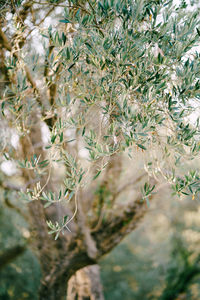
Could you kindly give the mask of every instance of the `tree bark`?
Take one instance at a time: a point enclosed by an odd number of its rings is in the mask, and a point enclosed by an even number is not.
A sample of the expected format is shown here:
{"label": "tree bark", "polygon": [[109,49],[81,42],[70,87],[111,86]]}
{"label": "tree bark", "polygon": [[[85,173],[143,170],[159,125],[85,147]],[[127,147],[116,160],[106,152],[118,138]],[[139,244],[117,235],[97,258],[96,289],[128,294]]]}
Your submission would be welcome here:
{"label": "tree bark", "polygon": [[18,245],[16,246],[15,246],[6,250],[3,254],[0,255],[0,270],[4,268],[5,267],[19,256],[23,254],[27,248],[26,247],[25,245]]}
{"label": "tree bark", "polygon": [[[66,299],[67,291],[67,285],[70,278],[79,270],[86,266],[90,265],[95,264],[95,261],[91,260],[88,256],[86,252],[77,247],[77,243],[73,243],[68,249],[69,253],[68,257],[65,257],[58,259],[57,263],[53,266],[50,272],[44,276],[41,283],[41,287],[39,293],[39,300],[54,300],[58,299],[61,300]],[[69,249],[74,246],[74,249]]]}
{"label": "tree bark", "polygon": [[64,285],[62,280],[61,283],[57,282],[53,289],[49,290],[49,288],[43,285],[41,285],[41,287],[39,295],[39,300],[55,300],[57,299],[62,300],[66,300],[66,292],[67,288],[66,282]]}
{"label": "tree bark", "polygon": [[71,277],[68,283],[67,296],[67,300],[77,300],[75,299],[84,300],[104,300],[103,290],[100,278],[100,270],[99,265],[95,264],[96,265],[89,266],[82,269],[76,272],[76,274]]}

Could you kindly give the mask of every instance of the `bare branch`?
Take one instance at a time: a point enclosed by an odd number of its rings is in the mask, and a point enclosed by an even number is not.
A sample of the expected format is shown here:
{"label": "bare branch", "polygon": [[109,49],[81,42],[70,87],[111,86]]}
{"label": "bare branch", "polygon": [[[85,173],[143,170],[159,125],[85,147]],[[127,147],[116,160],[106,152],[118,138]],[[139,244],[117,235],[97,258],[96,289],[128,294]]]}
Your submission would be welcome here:
{"label": "bare branch", "polygon": [[23,254],[25,252],[26,248],[26,246],[24,245],[18,245],[6,250],[5,251],[4,253],[0,255],[0,270],[1,270],[14,260],[19,256]]}
{"label": "bare branch", "polygon": [[146,202],[142,200],[142,196],[140,194],[136,200],[128,204],[126,204],[124,208],[122,206],[118,214],[111,216],[105,221],[101,225],[98,231],[92,233],[92,235],[95,240],[97,244],[97,247],[99,251],[99,257],[110,251],[129,233],[138,226],[139,223],[144,216],[148,210]]}
{"label": "bare branch", "polygon": [[145,175],[148,175],[145,172],[143,173],[135,179],[131,181],[126,182],[125,184],[116,191],[114,195],[116,199],[123,191],[124,193],[124,190],[132,186],[134,188],[135,185],[145,177]]}
{"label": "bare branch", "polygon": [[23,4],[22,9],[21,8],[18,14],[17,12],[17,21],[23,23],[24,23],[25,20],[28,15],[29,11],[30,10],[32,5],[30,1],[29,0],[27,1]]}
{"label": "bare branch", "polygon": [[13,50],[12,49],[11,45],[8,40],[4,32],[3,32],[1,28],[0,29],[0,43],[2,46],[4,48],[9,51]]}
{"label": "bare branch", "polygon": [[30,30],[27,35],[27,38],[32,32],[33,30],[34,32],[34,29],[42,24],[45,20],[51,13],[54,9],[56,7],[52,6],[54,7],[51,7],[44,17],[41,19],[39,23],[35,24],[35,27]]}
{"label": "bare branch", "polygon": [[[49,103],[51,107],[51,108],[55,105],[55,101],[57,92],[57,86],[62,68],[62,64],[60,62],[58,66],[57,65],[57,70],[55,78],[52,82],[49,82],[49,77],[48,79],[49,71],[49,59],[54,48],[55,47],[51,45],[49,46],[48,57],[45,58],[45,62],[44,75],[48,89]],[[56,120],[57,119],[53,116],[47,119],[46,118],[46,122],[49,127],[52,128]]]}
{"label": "bare branch", "polygon": [[[91,232],[87,223],[86,216],[83,209],[81,200],[80,198],[79,204],[79,208],[77,212],[77,221],[79,229],[79,233],[82,237],[83,242],[87,253],[90,258],[95,259],[97,255],[97,250],[95,242],[91,235]],[[81,196],[81,191],[80,194]]]}
{"label": "bare branch", "polygon": [[[25,72],[28,80],[32,87],[37,100],[40,105],[42,105],[40,94],[39,90],[30,72],[27,66],[25,64]],[[2,46],[2,47],[11,52],[12,51],[12,47],[9,41],[4,33],[0,27],[0,42]],[[19,59],[19,56],[17,52],[14,52],[13,55],[15,58]]]}

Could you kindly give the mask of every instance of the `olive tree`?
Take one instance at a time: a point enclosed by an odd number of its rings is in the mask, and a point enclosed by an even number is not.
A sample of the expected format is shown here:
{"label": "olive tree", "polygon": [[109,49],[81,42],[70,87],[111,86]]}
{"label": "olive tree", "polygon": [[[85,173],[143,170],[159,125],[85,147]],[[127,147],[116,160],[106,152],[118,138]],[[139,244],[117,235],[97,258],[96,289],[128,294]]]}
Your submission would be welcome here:
{"label": "olive tree", "polygon": [[[23,202],[28,210],[10,205],[23,215],[29,224],[31,234],[30,245],[38,255],[42,271],[40,299],[65,299],[68,280],[73,285],[73,275],[78,276],[76,272],[84,267],[98,264],[99,259],[114,248],[129,233],[135,228],[146,213],[154,196],[164,182],[172,186],[172,193],[182,198],[186,193],[193,200],[198,199],[200,184],[198,166],[186,173],[185,166],[193,159],[199,156],[199,122],[198,115],[200,92],[200,56],[198,52],[198,46],[200,38],[199,21],[199,9],[194,0],[188,5],[184,0],[177,4],[167,0],[88,0],[77,1],[46,0],[42,1],[1,1],[0,55],[1,85],[1,163],[9,162],[15,169],[21,184],[13,184],[7,176],[2,184],[3,188],[15,192],[19,203]],[[99,277],[96,271],[90,267],[81,271],[94,280]],[[97,292],[96,299],[102,299],[100,288],[95,281]],[[73,287],[67,289],[72,300]]]}

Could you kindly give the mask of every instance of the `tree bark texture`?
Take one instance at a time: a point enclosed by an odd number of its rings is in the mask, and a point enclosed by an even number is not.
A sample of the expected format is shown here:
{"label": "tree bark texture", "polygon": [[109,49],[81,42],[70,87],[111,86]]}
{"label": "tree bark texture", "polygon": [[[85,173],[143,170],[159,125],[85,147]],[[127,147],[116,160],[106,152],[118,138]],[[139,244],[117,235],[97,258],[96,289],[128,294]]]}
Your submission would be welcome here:
{"label": "tree bark texture", "polygon": [[96,265],[89,266],[79,270],[70,279],[68,283],[67,296],[67,300],[77,300],[75,299],[82,300],[104,300],[103,290],[100,278],[100,269],[99,265],[95,264]]}

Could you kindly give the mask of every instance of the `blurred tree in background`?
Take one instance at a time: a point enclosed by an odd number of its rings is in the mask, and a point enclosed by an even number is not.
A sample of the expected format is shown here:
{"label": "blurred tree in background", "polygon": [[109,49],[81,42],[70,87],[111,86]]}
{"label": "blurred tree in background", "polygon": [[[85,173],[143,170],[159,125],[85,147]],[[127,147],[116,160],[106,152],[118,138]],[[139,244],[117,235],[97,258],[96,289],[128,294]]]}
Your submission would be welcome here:
{"label": "blurred tree in background", "polygon": [[[198,160],[200,146],[199,139],[200,57],[198,51],[200,35],[198,2],[192,1],[189,6],[184,0],[177,4],[172,1],[119,0],[85,1],[1,1],[0,55],[1,119],[0,127],[1,163],[2,223],[6,230],[1,236],[2,249],[0,255],[2,273],[11,277],[21,270],[23,279],[27,289],[18,291],[7,282],[0,292],[4,298],[9,297],[48,299],[69,299],[103,299],[102,287],[100,281],[98,264],[101,258],[119,244],[123,238],[135,229],[152,206],[158,207],[161,201],[156,201],[156,197],[164,198],[170,207],[172,202],[168,198],[172,193],[180,198],[189,197],[189,210],[198,199],[200,183]],[[153,270],[154,260],[133,252],[137,264],[132,265],[138,277],[131,280],[132,290],[126,297],[156,297],[162,299],[173,299],[188,293],[189,286],[199,273],[197,252],[191,251],[179,237],[174,243],[174,250],[171,249],[172,261],[162,281],[162,289],[150,281],[158,279],[159,269]],[[136,239],[143,249],[152,244],[143,240],[142,235],[136,232]],[[30,268],[34,268],[37,279],[31,282],[27,280]],[[110,283],[108,291],[105,283],[105,295],[117,298]],[[132,252],[125,245],[121,249],[121,256]],[[150,219],[151,237],[157,239],[152,229],[154,220]],[[120,271],[122,267],[118,264],[113,267],[114,272]],[[126,288],[121,281],[120,289],[123,296]],[[148,274],[140,276],[139,268]],[[19,265],[20,258],[24,265],[24,270]],[[39,267],[33,252],[38,256]],[[31,292],[39,287],[39,292]],[[8,231],[13,232],[8,238]],[[169,250],[165,257],[169,257]]]}

